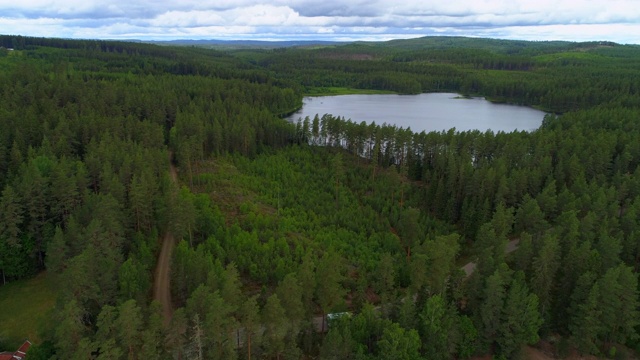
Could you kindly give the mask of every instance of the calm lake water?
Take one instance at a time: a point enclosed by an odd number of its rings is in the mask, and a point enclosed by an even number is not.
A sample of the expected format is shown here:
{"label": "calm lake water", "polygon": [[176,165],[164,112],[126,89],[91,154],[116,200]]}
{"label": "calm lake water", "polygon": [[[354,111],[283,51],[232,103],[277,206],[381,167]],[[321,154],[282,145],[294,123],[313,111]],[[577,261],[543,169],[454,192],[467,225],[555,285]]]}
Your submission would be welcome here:
{"label": "calm lake water", "polygon": [[459,131],[474,130],[486,131],[486,130],[510,132],[516,130],[533,131],[541,125],[545,112],[527,107],[522,106],[492,103],[482,98],[464,99],[453,93],[429,93],[416,95],[348,95],[317,97],[307,97],[303,99],[303,107],[287,119],[294,121],[309,116],[311,120],[317,114],[321,116],[327,113],[357,122],[394,124],[404,128],[410,127],[413,132],[427,131],[425,132],[448,130],[454,127]]}

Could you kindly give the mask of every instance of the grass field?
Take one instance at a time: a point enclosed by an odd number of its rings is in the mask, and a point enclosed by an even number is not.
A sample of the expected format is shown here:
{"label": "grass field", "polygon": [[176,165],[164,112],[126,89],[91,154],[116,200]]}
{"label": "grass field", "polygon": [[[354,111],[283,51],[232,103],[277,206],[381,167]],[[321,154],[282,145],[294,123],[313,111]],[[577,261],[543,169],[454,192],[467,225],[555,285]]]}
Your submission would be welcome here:
{"label": "grass field", "polygon": [[28,339],[34,343],[39,343],[38,331],[39,325],[48,311],[53,308],[56,297],[56,288],[53,277],[44,272],[31,279],[16,281],[0,287],[0,343],[9,348],[0,350],[14,351],[17,347],[21,345],[24,339]]}

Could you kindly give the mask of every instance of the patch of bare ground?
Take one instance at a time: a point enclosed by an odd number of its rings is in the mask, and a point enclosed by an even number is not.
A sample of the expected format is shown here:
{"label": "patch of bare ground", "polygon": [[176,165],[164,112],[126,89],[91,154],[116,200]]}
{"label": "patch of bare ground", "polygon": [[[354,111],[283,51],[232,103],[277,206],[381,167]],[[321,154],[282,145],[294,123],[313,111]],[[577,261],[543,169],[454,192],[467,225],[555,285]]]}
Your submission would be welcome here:
{"label": "patch of bare ground", "polygon": [[[547,352],[537,348],[529,346],[526,346],[524,350],[524,359],[529,360],[556,360],[556,358],[549,354]],[[489,354],[485,355],[472,357],[471,360],[489,360],[493,359],[493,356]],[[578,359],[573,359],[576,360]]]}
{"label": "patch of bare ground", "polygon": [[548,342],[540,341],[535,347],[531,346],[526,346],[524,351],[526,359],[535,360],[547,360],[558,359],[554,355],[554,350],[552,346]]}
{"label": "patch of bare ground", "polygon": [[192,192],[197,193],[208,194],[212,200],[225,216],[226,224],[230,226],[235,223],[242,223],[246,215],[239,207],[243,204],[251,204],[251,208],[252,212],[261,214],[267,216],[273,215],[277,213],[277,209],[262,202],[257,199],[258,195],[244,187],[237,185],[238,177],[242,176],[241,172],[232,164],[226,161],[212,160],[198,162],[194,168],[194,176]]}

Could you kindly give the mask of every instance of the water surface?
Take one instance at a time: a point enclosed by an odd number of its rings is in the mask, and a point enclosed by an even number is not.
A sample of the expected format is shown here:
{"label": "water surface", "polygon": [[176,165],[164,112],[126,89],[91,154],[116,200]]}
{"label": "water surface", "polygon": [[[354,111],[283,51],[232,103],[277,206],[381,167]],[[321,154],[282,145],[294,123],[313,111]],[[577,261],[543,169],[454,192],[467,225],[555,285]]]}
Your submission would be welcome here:
{"label": "water surface", "polygon": [[459,94],[449,93],[427,93],[416,95],[400,95],[390,94],[368,95],[349,95],[314,97],[307,97],[303,99],[303,107],[287,119],[292,121],[309,116],[311,120],[317,114],[321,116],[327,113],[357,122],[375,123],[380,125],[384,123],[393,124],[405,128],[410,127],[414,132],[427,131],[446,131],[453,127],[458,131],[475,130],[486,131],[486,130],[510,132],[516,130],[533,131],[541,125],[545,112],[524,106],[492,103],[482,98],[462,98]]}

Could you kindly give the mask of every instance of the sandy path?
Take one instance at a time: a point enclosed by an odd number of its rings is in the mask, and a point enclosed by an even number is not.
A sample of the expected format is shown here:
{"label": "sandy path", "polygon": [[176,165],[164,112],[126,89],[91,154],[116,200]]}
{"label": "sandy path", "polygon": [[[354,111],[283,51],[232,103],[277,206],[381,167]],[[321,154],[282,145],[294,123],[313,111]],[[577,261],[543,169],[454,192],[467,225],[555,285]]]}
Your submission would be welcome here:
{"label": "sandy path", "polygon": [[[164,322],[166,326],[171,319],[173,310],[172,305],[170,289],[170,268],[173,250],[175,246],[175,238],[168,230],[162,240],[162,247],[159,255],[155,272],[154,282],[153,299],[161,303]],[[171,161],[170,163],[170,175],[173,182],[177,183],[177,170]],[[170,159],[172,158],[172,154],[170,152]]]}

